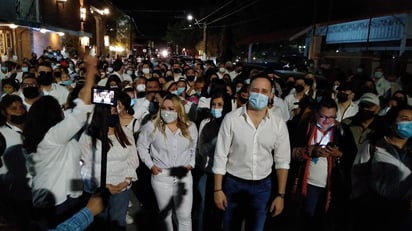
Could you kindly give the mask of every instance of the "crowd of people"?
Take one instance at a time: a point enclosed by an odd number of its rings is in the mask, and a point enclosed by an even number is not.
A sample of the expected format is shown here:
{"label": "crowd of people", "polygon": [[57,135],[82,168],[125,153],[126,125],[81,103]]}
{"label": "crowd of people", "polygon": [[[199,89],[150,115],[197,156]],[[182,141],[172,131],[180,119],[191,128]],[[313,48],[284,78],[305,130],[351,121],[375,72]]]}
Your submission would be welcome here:
{"label": "crowd of people", "polygon": [[[412,77],[405,72],[400,76],[387,72],[379,65],[370,77],[361,67],[354,71],[342,72],[302,67],[305,77],[282,78],[269,69],[244,71],[242,62],[199,60],[187,62],[178,59],[151,61],[138,59],[132,55],[128,57],[55,57],[47,48],[39,58],[36,54],[20,63],[8,61],[1,64],[0,133],[0,230],[126,230],[127,224],[138,222],[129,209],[137,199],[140,208],[157,218],[149,230],[191,230],[206,231],[263,230],[272,225],[284,225],[293,230],[345,231],[370,230],[412,230]],[[114,91],[114,103],[107,105],[92,102],[92,89],[96,87]],[[321,71],[328,83],[321,85],[317,76]]]}

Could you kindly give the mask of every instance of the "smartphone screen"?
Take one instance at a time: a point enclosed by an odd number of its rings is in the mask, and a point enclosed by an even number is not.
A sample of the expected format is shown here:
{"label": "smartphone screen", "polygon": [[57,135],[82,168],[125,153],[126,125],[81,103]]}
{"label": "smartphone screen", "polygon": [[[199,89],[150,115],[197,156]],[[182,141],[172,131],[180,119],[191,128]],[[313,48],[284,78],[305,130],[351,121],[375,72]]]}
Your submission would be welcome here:
{"label": "smartphone screen", "polygon": [[95,104],[101,104],[106,105],[115,106],[117,101],[116,102],[115,95],[115,90],[109,88],[101,87],[93,87],[92,90],[92,103]]}

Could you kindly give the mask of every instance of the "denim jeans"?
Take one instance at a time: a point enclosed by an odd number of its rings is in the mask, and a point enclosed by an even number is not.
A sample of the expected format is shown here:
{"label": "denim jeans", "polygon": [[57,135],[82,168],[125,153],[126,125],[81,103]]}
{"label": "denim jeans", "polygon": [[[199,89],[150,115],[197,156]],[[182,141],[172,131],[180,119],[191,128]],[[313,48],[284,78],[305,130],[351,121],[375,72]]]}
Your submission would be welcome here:
{"label": "denim jeans", "polygon": [[204,219],[203,221],[204,215],[205,204],[206,188],[206,184],[208,176],[205,172],[200,178],[198,184],[197,189],[199,193],[200,199],[199,197],[198,207],[196,213],[194,213],[195,217],[193,218],[197,220],[196,225],[197,226],[196,229],[198,231],[203,231],[203,225]]}
{"label": "denim jeans", "polygon": [[125,190],[120,193],[111,195],[109,199],[108,205],[104,211],[101,214],[97,215],[99,218],[103,218],[106,222],[110,222],[110,224],[115,226],[118,227],[126,227],[126,220],[125,220],[128,208],[129,202],[129,190]]}
{"label": "denim jeans", "polygon": [[268,204],[271,193],[271,178],[269,177],[257,182],[247,181],[239,179],[227,174],[224,185],[224,190],[227,200],[227,205],[223,217],[223,226],[225,231],[241,230],[241,225],[244,218],[245,220],[245,231],[259,231],[264,230],[264,227],[268,210]]}
{"label": "denim jeans", "polygon": [[157,175],[152,175],[151,181],[159,209],[159,215],[162,223],[161,225],[165,230],[172,231],[173,229],[172,212],[174,207],[176,213],[177,225],[179,231],[192,231],[192,220],[191,216],[193,201],[193,179],[190,171],[187,172],[185,176],[171,176],[171,171],[168,169],[162,169],[162,172]]}
{"label": "denim jeans", "polygon": [[307,192],[305,210],[308,216],[310,217],[314,217],[319,211],[323,211],[325,205],[326,189],[308,184],[307,185]]}

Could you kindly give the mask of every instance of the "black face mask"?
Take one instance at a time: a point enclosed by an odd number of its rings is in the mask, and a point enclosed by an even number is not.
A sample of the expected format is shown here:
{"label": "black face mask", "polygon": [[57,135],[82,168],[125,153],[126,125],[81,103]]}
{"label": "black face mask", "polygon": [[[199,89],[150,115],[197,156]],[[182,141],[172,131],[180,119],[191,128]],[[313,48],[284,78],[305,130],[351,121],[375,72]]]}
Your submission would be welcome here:
{"label": "black face mask", "polygon": [[146,96],[146,92],[139,92],[136,94],[136,98],[142,98]]}
{"label": "black face mask", "polygon": [[117,114],[111,114],[108,118],[108,126],[111,127],[115,127],[119,122],[119,115]]}
{"label": "black face mask", "polygon": [[172,72],[177,73],[181,73],[181,70],[177,68],[176,68],[172,70],[174,71]]}
{"label": "black face mask", "polygon": [[287,82],[286,85],[289,89],[293,88],[295,84],[296,83],[289,81],[291,82]]}
{"label": "black face mask", "polygon": [[59,78],[63,75],[62,74],[61,72],[54,72],[54,76]]}
{"label": "black face mask", "polygon": [[23,88],[23,95],[26,97],[24,98],[33,99],[39,96],[40,95],[39,90],[39,88],[37,87],[27,87]]}
{"label": "black face mask", "polygon": [[11,115],[10,120],[11,123],[16,124],[22,124],[26,121],[27,115],[27,113],[23,113],[25,114],[19,116],[13,115]]}
{"label": "black face mask", "polygon": [[367,93],[375,93],[376,92],[376,88],[375,90],[374,88],[365,86],[366,87],[362,87],[361,89],[361,92],[362,94]]}
{"label": "black face mask", "polygon": [[53,81],[53,77],[51,72],[47,72],[45,73],[41,73],[39,77],[38,78],[40,84],[43,85],[51,85]]}
{"label": "black face mask", "polygon": [[248,100],[248,98],[244,98],[240,96],[239,97],[239,101],[243,104],[245,104]]}
{"label": "black face mask", "polygon": [[360,108],[357,114],[357,116],[361,121],[365,121],[370,119],[374,117],[375,116],[375,112],[367,110],[363,108]]}
{"label": "black face mask", "polygon": [[296,92],[299,93],[303,91],[304,90],[304,86],[300,85],[296,85],[295,88]]}
{"label": "black face mask", "polygon": [[196,76],[186,76],[188,81],[194,81],[195,77]]}
{"label": "black face mask", "polygon": [[312,86],[312,85],[314,82],[314,80],[309,78],[307,79],[304,80],[304,81],[306,85]]}
{"label": "black face mask", "polygon": [[159,108],[159,103],[157,102],[150,102],[148,110],[149,110],[149,113],[153,115],[154,114],[158,112]]}
{"label": "black face mask", "polygon": [[347,101],[348,99],[348,94],[347,94],[343,92],[339,92],[336,97],[339,103],[342,103]]}

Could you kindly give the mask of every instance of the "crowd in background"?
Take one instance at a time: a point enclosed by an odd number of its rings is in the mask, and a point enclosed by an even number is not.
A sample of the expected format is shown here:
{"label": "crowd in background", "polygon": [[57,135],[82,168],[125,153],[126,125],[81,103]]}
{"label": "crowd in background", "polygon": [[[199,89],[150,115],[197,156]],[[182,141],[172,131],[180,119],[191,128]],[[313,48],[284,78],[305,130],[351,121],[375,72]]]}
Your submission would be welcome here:
{"label": "crowd in background", "polygon": [[[102,157],[107,152],[107,173],[105,182],[111,196],[94,220],[88,221],[90,230],[101,230],[105,227],[114,230],[125,230],[128,223],[138,222],[127,212],[135,197],[141,207],[161,221],[153,225],[153,230],[236,230],[232,216],[244,221],[246,230],[263,230],[262,226],[256,226],[258,218],[249,222],[251,204],[245,203],[253,196],[241,191],[241,201],[236,200],[236,188],[239,182],[255,185],[271,181],[270,191],[266,197],[273,199],[272,205],[265,200],[260,218],[270,226],[269,209],[277,218],[277,226],[289,222],[297,230],[385,230],[412,230],[412,74],[404,73],[397,75],[378,65],[370,75],[360,66],[355,70],[346,71],[331,67],[314,67],[312,62],[297,68],[304,76],[279,76],[271,69],[246,69],[247,64],[225,60],[216,61],[195,59],[191,61],[175,59],[151,61],[132,56],[124,57],[88,57],[70,56],[47,48],[41,55],[23,59],[21,63],[6,61],[1,62],[0,133],[0,226],[13,230],[28,230],[34,227],[46,229],[56,228],[83,208],[100,186]],[[116,106],[90,104],[91,86],[102,86],[115,91]],[[249,176],[238,167],[250,165],[261,169]],[[262,155],[266,152],[270,156],[260,159],[247,159],[251,155]],[[242,152],[245,158],[235,157]]]}

